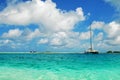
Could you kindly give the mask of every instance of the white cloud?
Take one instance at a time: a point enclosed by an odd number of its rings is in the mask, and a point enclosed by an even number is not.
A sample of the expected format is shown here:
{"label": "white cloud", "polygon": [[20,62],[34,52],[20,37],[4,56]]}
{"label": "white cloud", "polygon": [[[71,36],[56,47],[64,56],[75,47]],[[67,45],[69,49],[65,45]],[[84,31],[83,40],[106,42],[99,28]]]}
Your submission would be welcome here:
{"label": "white cloud", "polygon": [[63,43],[61,42],[63,41],[58,38],[53,38],[50,43],[50,45],[55,46],[62,46]]}
{"label": "white cloud", "polygon": [[65,39],[68,38],[67,32],[55,32],[57,33],[52,33],[54,34],[50,36],[50,45],[57,46],[64,46],[65,42]]}
{"label": "white cloud", "polygon": [[38,44],[44,44],[48,43],[48,39],[40,39],[38,42]]}
{"label": "white cloud", "polygon": [[[97,34],[93,36],[94,40],[93,38],[94,42],[94,44],[96,48],[104,50],[106,49],[107,51],[109,49],[114,50],[118,50],[116,49],[120,48],[119,46],[120,44],[120,23],[119,23],[115,21],[114,21],[107,23],[100,21],[93,21],[91,25],[90,25],[94,31],[95,31],[97,32],[93,32]],[[81,40],[83,37],[83,41],[85,39],[88,39],[88,36],[86,36],[90,34],[88,32],[88,34],[85,32],[82,33],[84,34],[80,33]],[[97,31],[96,30],[97,28]]]}
{"label": "white cloud", "polygon": [[[39,29],[36,28],[35,30],[31,30],[27,28],[27,29],[24,29],[24,30],[19,30],[19,29],[11,29],[9,31],[2,34],[2,38],[11,38],[11,39],[18,40],[18,41],[22,42],[22,41],[28,41],[28,40],[31,40],[35,38],[40,37],[40,36],[44,36],[44,34],[39,31]],[[21,40],[21,41],[20,40]]]}
{"label": "white cloud", "polygon": [[28,46],[24,44],[26,43],[23,44],[23,43],[16,42],[18,43],[12,42],[10,45],[11,48],[14,49],[19,49],[17,48],[21,49],[19,48],[24,47],[24,49]]}
{"label": "white cloud", "polygon": [[3,41],[4,44],[7,44],[13,41],[10,40],[8,39]]}
{"label": "white cloud", "polygon": [[0,45],[5,45],[11,43],[12,41],[8,39],[4,39],[6,40],[0,40]]}
{"label": "white cloud", "polygon": [[59,32],[55,33],[51,36],[54,38],[58,37],[59,38],[66,38],[68,36],[67,33],[68,32]]}
{"label": "white cloud", "polygon": [[91,25],[90,26],[93,30],[96,29],[102,29],[103,28],[105,23],[101,21],[93,21]]}
{"label": "white cloud", "polygon": [[75,37],[77,38],[70,38],[66,39],[66,45],[63,47],[69,48],[73,48],[71,49],[78,48],[81,46],[80,41],[78,38],[78,36]]}
{"label": "white cloud", "polygon": [[120,36],[117,37],[113,39],[104,40],[106,41],[104,42],[110,45],[115,46],[120,45]]}
{"label": "white cloud", "polygon": [[24,36],[26,40],[31,40],[37,37],[39,37],[43,34],[38,30],[40,29],[34,29],[36,30],[32,31],[28,29],[29,30],[27,30],[23,32],[27,34]]}
{"label": "white cloud", "polygon": [[9,30],[7,33],[3,33],[2,37],[5,38],[16,38],[20,36],[21,36],[22,32],[21,30],[17,29],[13,29]]}
{"label": "white cloud", "polygon": [[86,32],[82,32],[80,33],[80,37],[78,37],[82,40],[86,40],[90,38],[90,31]]}
{"label": "white cloud", "polygon": [[[104,24],[106,23],[99,21],[93,21],[91,25],[92,29],[95,30],[93,29],[103,30],[103,32],[104,32],[108,35],[105,35],[109,38],[114,38],[119,36],[120,34],[120,23],[116,22],[117,21],[113,21],[109,23]],[[104,34],[102,33],[98,34],[102,36]]]}
{"label": "white cloud", "polygon": [[112,22],[109,23],[109,25],[108,23],[104,29],[107,34],[107,38],[106,43],[113,45],[120,45],[120,24],[114,21]]}
{"label": "white cloud", "polygon": [[11,5],[4,9],[4,11],[0,12],[0,23],[7,24],[21,25],[25,25],[33,23],[36,23],[44,26],[44,28],[50,31],[52,30],[53,31],[70,30],[74,28],[74,26],[77,22],[85,20],[84,14],[82,10],[82,8],[77,8],[76,11],[72,11],[66,12],[56,8],[56,4],[50,0],[43,1],[41,0],[32,0],[34,1],[29,1],[22,3],[20,3],[16,5]]}
{"label": "white cloud", "polygon": [[[113,21],[109,23],[104,24],[106,23],[99,21],[98,21],[97,22],[93,22],[91,25],[92,28],[94,29],[103,30],[103,32],[100,32],[95,38],[96,41],[100,41],[104,38],[103,42],[104,40],[104,44],[108,45],[106,44],[113,45],[115,46],[116,44],[116,46],[119,45],[120,45],[119,41],[120,41],[119,39],[120,35],[120,24],[118,22],[114,21]],[[103,43],[102,42],[102,44],[103,44]],[[100,44],[99,43],[99,45],[100,45]]]}
{"label": "white cloud", "polygon": [[109,38],[113,38],[119,36],[120,36],[120,24],[114,21],[112,22],[109,23],[109,25],[108,23],[104,29],[107,34]]}
{"label": "white cloud", "polygon": [[77,46],[80,42],[79,37],[79,33],[77,32],[56,32],[58,33],[54,33],[54,34],[50,36],[49,41],[50,39],[50,45],[58,47],[60,46],[60,48],[75,48],[75,46]]}
{"label": "white cloud", "polygon": [[[19,43],[15,43],[14,41],[7,39],[2,39],[4,40],[0,40],[0,45],[1,47],[4,46],[8,48],[13,49],[14,48],[15,49],[21,46],[23,44]],[[6,48],[6,50],[7,50],[7,49]]]}
{"label": "white cloud", "polygon": [[95,38],[96,41],[100,41],[103,40],[104,33],[102,32],[98,33],[98,34]]}
{"label": "white cloud", "polygon": [[[14,31],[9,30],[9,32],[3,34],[3,36],[7,36],[5,38],[9,37],[8,36],[12,38],[12,37],[19,37],[19,41],[20,40],[22,40],[21,42],[25,41],[26,40],[31,40],[35,38],[37,38],[40,40],[36,43],[40,44],[44,44],[48,43],[51,46],[58,46],[69,47],[73,46],[73,47],[78,44],[79,38],[79,33],[77,32],[73,32],[72,29],[74,29],[75,24],[76,24],[80,21],[86,20],[85,19],[84,13],[83,11],[81,7],[80,7],[75,10],[68,11],[68,12],[64,10],[58,9],[57,8],[56,4],[50,0],[44,0],[46,1],[39,0],[35,0],[23,2],[15,4],[13,3],[17,1],[18,0],[14,0],[14,1],[10,3],[8,7],[6,8],[1,12],[0,13],[0,24],[20,25],[38,24],[40,28],[38,29],[32,30],[28,29],[20,31],[21,33],[17,35],[11,33],[14,33]],[[42,37],[42,38],[39,37],[43,36]]]}

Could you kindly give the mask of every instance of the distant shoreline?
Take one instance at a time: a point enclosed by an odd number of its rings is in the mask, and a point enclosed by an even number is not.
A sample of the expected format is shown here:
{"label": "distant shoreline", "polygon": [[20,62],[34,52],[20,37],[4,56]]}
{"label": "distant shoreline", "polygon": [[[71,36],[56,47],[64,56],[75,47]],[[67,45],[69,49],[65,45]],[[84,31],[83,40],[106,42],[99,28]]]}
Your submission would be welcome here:
{"label": "distant shoreline", "polygon": [[15,53],[15,54],[19,53],[23,54],[21,53],[32,54],[54,54],[67,53],[76,53],[83,54],[85,52],[0,52],[1,53]]}
{"label": "distant shoreline", "polygon": [[[84,54],[84,52],[0,52],[0,54]],[[114,53],[115,52],[110,53],[106,52],[102,52],[98,54],[120,54],[120,52]]]}

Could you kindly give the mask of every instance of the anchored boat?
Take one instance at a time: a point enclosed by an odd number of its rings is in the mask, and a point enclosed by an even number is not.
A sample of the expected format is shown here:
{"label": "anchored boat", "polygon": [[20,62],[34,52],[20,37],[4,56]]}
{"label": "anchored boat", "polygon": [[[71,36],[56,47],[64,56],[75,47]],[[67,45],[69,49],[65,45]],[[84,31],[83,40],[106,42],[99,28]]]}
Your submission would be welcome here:
{"label": "anchored boat", "polygon": [[98,54],[99,52],[98,51],[93,49],[93,45],[92,34],[92,30],[90,25],[90,48],[84,52],[88,54],[89,53],[94,54]]}

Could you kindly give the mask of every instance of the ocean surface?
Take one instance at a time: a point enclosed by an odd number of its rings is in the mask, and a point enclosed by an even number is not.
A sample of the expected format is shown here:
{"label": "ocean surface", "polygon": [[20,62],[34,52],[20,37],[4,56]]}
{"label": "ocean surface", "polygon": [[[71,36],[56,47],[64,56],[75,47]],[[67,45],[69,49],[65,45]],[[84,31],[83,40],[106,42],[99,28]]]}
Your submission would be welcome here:
{"label": "ocean surface", "polygon": [[1,52],[0,57],[0,80],[120,80],[120,54],[76,54],[55,54],[28,54],[30,53],[23,54],[19,53],[21,54],[2,54]]}

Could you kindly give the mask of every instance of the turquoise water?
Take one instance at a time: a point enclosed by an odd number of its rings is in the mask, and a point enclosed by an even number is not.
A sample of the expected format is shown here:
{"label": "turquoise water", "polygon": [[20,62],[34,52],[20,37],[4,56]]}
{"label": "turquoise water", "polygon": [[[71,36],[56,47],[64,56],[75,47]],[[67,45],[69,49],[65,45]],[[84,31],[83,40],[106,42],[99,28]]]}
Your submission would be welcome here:
{"label": "turquoise water", "polygon": [[0,54],[0,80],[120,80],[120,54],[99,54],[95,55],[89,54]]}

